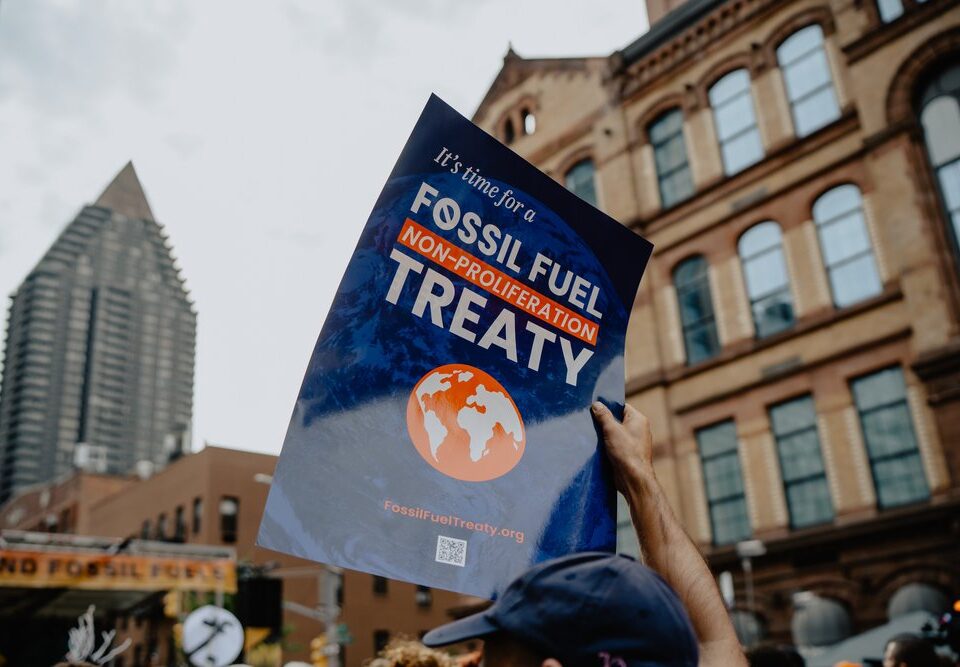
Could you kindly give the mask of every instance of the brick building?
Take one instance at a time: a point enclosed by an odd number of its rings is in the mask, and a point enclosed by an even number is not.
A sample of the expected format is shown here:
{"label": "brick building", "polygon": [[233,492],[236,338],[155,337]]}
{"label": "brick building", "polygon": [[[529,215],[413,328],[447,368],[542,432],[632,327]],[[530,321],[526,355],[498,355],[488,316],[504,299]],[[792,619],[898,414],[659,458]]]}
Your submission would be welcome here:
{"label": "brick building", "polygon": [[[735,619],[745,641],[765,636],[816,648],[914,609],[936,610],[960,592],[960,260],[960,3],[950,0],[686,0],[647,0],[652,28],[634,42],[606,57],[529,59],[510,51],[473,120],[582,197],[651,240],[657,247],[634,306],[627,352],[627,397],[653,421],[657,471],[676,511],[717,572],[731,569],[737,580]],[[755,601],[749,604],[736,544],[761,539],[767,553],[752,560]],[[628,522],[622,526],[622,548],[631,550]]]}
{"label": "brick building", "polygon": [[[416,637],[449,619],[446,611],[460,600],[454,594],[346,570],[334,574],[318,564],[257,547],[254,544],[276,460],[275,456],[208,446],[198,453],[182,457],[148,479],[110,477],[79,472],[51,484],[29,488],[0,507],[0,527],[125,538],[131,537],[234,548],[239,562],[267,566],[267,575],[283,579],[284,623],[291,631],[285,639],[291,649],[284,654],[285,660],[308,658],[310,640],[324,633],[322,605],[334,602],[339,608],[338,623],[345,623],[353,640],[345,647],[341,667],[358,667],[393,635],[400,634]],[[129,666],[147,665],[150,655],[157,654],[161,664],[166,664],[171,621],[164,618],[156,600],[153,609],[138,609],[114,614],[119,620],[120,639],[129,634],[135,642],[125,663]]]}
{"label": "brick building", "polygon": [[4,505],[0,505],[0,529],[14,529],[41,532],[66,533],[82,535],[96,534],[96,527],[91,522],[91,507],[100,500],[120,491],[135,482],[134,478],[76,471],[47,484],[37,484],[22,490],[14,499]]}

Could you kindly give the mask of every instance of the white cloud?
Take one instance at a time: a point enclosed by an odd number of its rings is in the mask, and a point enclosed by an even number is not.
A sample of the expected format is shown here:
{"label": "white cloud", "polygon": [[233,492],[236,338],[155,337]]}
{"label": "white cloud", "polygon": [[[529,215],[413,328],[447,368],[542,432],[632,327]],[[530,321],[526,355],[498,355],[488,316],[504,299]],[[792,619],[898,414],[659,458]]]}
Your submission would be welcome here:
{"label": "white cloud", "polygon": [[92,200],[126,161],[133,158],[155,213],[167,228],[199,311],[195,433],[198,438],[249,449],[278,451],[309,354],[360,229],[428,94],[435,91],[469,117],[497,72],[510,40],[522,55],[597,54],[621,48],[643,30],[642,2],[530,0],[520,3],[503,0],[203,0],[0,0],[0,184],[0,286],[0,294],[12,291],[78,209]]}
{"label": "white cloud", "polygon": [[77,114],[92,111],[104,96],[111,93],[127,95],[146,103],[156,100],[162,76],[175,67],[176,43],[169,38],[184,30],[188,17],[185,0],[151,3],[120,0],[61,0],[54,2],[39,2],[27,0],[8,0],[3,2],[0,29],[4,57],[0,62],[0,99],[13,95],[27,100],[34,109],[56,115],[65,113]]}

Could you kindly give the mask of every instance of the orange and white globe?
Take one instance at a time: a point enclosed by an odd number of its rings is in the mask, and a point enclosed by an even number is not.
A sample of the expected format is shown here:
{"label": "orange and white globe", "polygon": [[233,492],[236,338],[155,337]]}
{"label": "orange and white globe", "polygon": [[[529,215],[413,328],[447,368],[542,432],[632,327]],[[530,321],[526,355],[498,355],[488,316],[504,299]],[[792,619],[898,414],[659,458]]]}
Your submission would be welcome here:
{"label": "orange and white globe", "polygon": [[522,459],[525,443],[525,433],[522,418],[512,398],[500,383],[489,374],[475,367],[463,364],[447,364],[434,369],[423,376],[411,392],[407,408],[407,426],[412,442],[425,461],[442,473],[456,479],[475,482],[492,480],[509,472]]}

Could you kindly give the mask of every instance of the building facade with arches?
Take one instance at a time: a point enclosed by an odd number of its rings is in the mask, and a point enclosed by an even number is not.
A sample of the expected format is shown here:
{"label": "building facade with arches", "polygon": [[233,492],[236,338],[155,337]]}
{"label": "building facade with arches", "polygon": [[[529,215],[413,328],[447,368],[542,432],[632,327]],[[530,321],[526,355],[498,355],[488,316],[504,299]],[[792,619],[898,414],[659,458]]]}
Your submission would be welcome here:
{"label": "building facade with arches", "polygon": [[[511,50],[473,120],[557,180],[656,245],[636,300],[627,345],[627,397],[653,422],[657,472],[677,512],[716,572],[731,570],[736,580],[735,616],[756,635],[814,646],[837,639],[804,630],[828,624],[851,634],[920,608],[932,611],[960,594],[960,20],[960,3],[955,0],[648,0],[652,28],[634,42],[604,57],[525,59]],[[748,601],[737,542],[762,539],[767,553],[753,560],[753,605]],[[631,551],[629,519],[624,516],[622,549]]]}

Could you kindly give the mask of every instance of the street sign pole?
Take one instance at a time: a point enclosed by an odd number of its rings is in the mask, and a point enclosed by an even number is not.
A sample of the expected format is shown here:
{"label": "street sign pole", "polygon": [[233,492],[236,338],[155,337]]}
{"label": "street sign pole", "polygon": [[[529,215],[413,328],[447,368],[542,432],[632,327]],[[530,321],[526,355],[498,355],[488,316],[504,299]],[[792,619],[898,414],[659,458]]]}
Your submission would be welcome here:
{"label": "street sign pole", "polygon": [[338,602],[338,592],[340,585],[341,571],[337,568],[327,565],[323,567],[325,573],[323,587],[323,607],[326,625],[327,646],[332,649],[328,655],[328,667],[340,667],[340,650],[338,630],[338,621],[340,613]]}

